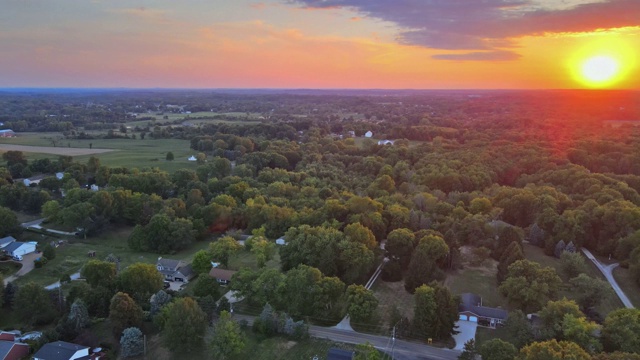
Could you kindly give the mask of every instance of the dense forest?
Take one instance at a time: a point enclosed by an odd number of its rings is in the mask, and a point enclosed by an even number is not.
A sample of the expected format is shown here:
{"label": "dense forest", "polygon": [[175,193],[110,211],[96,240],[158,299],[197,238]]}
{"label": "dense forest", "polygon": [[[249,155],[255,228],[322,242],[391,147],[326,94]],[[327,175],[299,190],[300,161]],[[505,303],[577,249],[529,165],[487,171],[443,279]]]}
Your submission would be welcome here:
{"label": "dense forest", "polygon": [[[172,254],[219,234],[254,233],[256,254],[270,260],[272,250],[268,244],[283,236],[288,244],[279,249],[281,271],[241,269],[233,285],[254,308],[268,305],[297,319],[338,320],[348,311],[357,317],[361,308],[344,305],[367,294],[356,286],[364,284],[384,256],[388,258],[381,278],[386,281],[403,281],[406,290],[422,302],[402,335],[411,338],[448,338],[454,331],[458,303],[442,283],[448,272],[463,268],[465,251],[496,260],[499,291],[508,299],[510,310],[541,314],[546,328],[510,345],[525,355],[536,351],[535,346],[577,346],[585,354],[619,351],[640,353],[637,331],[630,339],[618,333],[621,326],[640,326],[639,312],[598,314],[593,296],[577,302],[557,298],[561,278],[524,259],[523,243],[531,244],[566,263],[582,247],[606,258],[610,256],[630,271],[640,289],[640,127],[640,92],[596,91],[354,92],[346,94],[318,93],[228,93],[209,91],[98,91],[92,92],[0,93],[0,120],[5,128],[20,132],[58,132],[69,138],[119,136],[127,138],[181,139],[199,155],[195,166],[169,173],[156,169],[102,166],[98,155],[83,163],[67,156],[30,160],[23,152],[4,151],[0,193],[0,205],[13,211],[41,214],[48,222],[90,237],[117,226],[134,226],[130,237],[122,241],[137,251]],[[210,119],[239,120],[237,113],[255,116],[258,122],[212,122],[196,126],[184,123],[198,112],[214,112]],[[149,120],[149,124],[118,132],[128,122],[145,119],[145,114],[177,114],[185,114],[180,120]],[[109,304],[87,293],[82,294],[92,316],[107,316]],[[128,287],[114,278],[111,286],[91,282],[108,298]],[[210,247],[220,260],[235,250],[221,238]],[[150,295],[160,290],[160,284],[144,293],[132,286],[130,295],[144,307]],[[37,186],[26,187],[18,178],[46,175]],[[4,222],[6,235],[19,231],[17,224]],[[596,341],[590,337],[594,325],[601,330]],[[571,280],[580,289],[579,271]],[[393,144],[380,145],[377,140],[394,140]],[[100,191],[86,190],[94,183]]]}

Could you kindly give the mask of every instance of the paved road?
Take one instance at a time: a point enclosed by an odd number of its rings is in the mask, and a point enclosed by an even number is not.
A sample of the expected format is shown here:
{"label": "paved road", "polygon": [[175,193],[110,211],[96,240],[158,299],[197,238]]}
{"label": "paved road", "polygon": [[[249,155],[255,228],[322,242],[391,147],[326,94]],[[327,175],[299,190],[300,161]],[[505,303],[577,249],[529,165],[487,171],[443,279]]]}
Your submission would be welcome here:
{"label": "paved road", "polygon": [[630,308],[634,308],[634,307],[630,300],[619,286],[615,279],[613,275],[613,270],[620,264],[616,263],[608,265],[601,264],[590,251],[584,248],[582,248],[583,253],[592,261],[593,261],[597,268],[602,272],[606,279],[611,285],[613,289],[621,300],[625,307]]}
{"label": "paved road", "polygon": [[41,226],[42,222],[46,219],[43,218],[21,224],[22,227],[26,229],[27,228],[32,228],[44,230],[53,233],[68,236],[75,236],[75,232],[67,232],[51,229],[45,228]]}
{"label": "paved road", "polygon": [[[52,290],[57,288],[60,287],[60,282],[58,281],[54,283],[46,286],[45,287],[46,290]],[[71,280],[76,280],[80,278],[80,274],[78,271],[77,273],[71,274],[70,277]]]}
{"label": "paved road", "polygon": [[[395,344],[389,337],[380,336],[317,326],[310,326],[309,332],[312,337],[327,339],[333,341],[354,344],[359,344],[368,342],[378,349],[393,355],[393,359],[402,360],[456,360],[461,352],[454,350],[437,348],[420,343],[416,343],[402,340],[395,340]],[[233,316],[237,320],[245,319],[251,325],[255,317],[237,314]]]}

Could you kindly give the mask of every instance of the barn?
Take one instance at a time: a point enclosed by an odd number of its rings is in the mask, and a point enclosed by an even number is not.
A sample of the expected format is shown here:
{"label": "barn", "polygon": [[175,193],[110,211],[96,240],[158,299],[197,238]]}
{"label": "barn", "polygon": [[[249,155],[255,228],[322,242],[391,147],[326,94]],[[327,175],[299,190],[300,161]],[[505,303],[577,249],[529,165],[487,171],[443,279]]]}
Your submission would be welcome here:
{"label": "barn", "polygon": [[8,245],[3,249],[6,253],[13,257],[14,256],[23,256],[27,254],[32,253],[36,251],[36,242],[20,242],[14,241]]}

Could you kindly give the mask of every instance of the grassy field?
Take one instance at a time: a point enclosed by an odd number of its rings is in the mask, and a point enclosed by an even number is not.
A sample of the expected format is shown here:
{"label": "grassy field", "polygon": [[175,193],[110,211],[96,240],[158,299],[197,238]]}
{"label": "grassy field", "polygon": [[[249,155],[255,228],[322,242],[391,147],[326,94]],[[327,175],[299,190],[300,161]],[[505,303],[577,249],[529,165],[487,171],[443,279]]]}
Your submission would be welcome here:
{"label": "grassy field", "polygon": [[[99,154],[74,156],[74,161],[85,162],[92,156],[98,157],[103,165],[145,168],[157,167],[163,170],[170,172],[183,168],[195,169],[197,163],[188,161],[187,158],[197,152],[190,149],[190,144],[189,140],[169,139],[156,140],[147,138],[143,140],[139,139],[103,139],[81,140],[59,140],[56,149],[89,149],[90,145],[94,149],[111,149],[115,151]],[[60,136],[56,133],[20,133],[18,137],[1,139],[0,144],[9,144],[48,147],[53,148],[51,138]],[[39,153],[24,153],[28,160],[34,160],[44,158],[58,159],[58,155]],[[175,160],[171,161],[165,161],[166,154],[170,151],[174,154]]]}
{"label": "grassy field", "polygon": [[[256,123],[262,120],[260,113],[226,112],[228,113],[208,112],[196,112],[191,114],[169,113],[164,113],[161,115],[154,113],[150,114],[144,113],[138,115],[138,118],[154,118],[127,122],[125,125],[129,127],[136,127],[134,126],[144,127],[148,126],[152,127],[156,125],[156,123],[172,122],[177,120],[181,120],[193,125],[197,125],[207,123],[241,123],[245,124],[252,123]],[[223,116],[223,119],[213,118]],[[167,119],[163,118],[167,115]]]}
{"label": "grassy field", "polygon": [[[18,284],[32,281],[43,285],[47,285],[56,282],[64,274],[71,274],[77,272],[89,259],[87,255],[88,251],[96,251],[96,259],[104,259],[110,252],[121,258],[121,270],[135,262],[151,263],[155,264],[159,255],[150,253],[137,252],[130,249],[127,244],[127,239],[133,228],[125,227],[123,228],[116,228],[106,232],[99,236],[86,239],[70,239],[68,244],[62,245],[56,249],[56,258],[50,261],[42,268],[33,270],[17,280]],[[193,244],[190,248],[173,255],[164,255],[171,258],[190,262],[195,252],[208,247],[208,241]],[[42,244],[49,242],[51,238],[41,237],[38,241]]]}
{"label": "grassy field", "polygon": [[[326,355],[330,348],[338,348],[348,350],[353,350],[355,345],[346,344],[317,339],[311,339],[300,341],[290,341],[284,338],[277,337],[260,340],[250,332],[246,332],[247,336],[245,346],[243,352],[228,359],[235,360],[240,360],[249,359],[256,360],[307,359],[311,360],[315,355],[320,359],[326,359]],[[206,347],[196,352],[190,353],[172,353],[162,346],[162,338],[158,335],[154,335],[148,339],[148,352],[147,356],[140,357],[135,359],[154,360],[174,360],[213,359]]]}
{"label": "grassy field", "polygon": [[476,347],[478,348],[485,342],[495,338],[498,338],[503,340],[508,341],[508,335],[507,331],[504,327],[500,328],[492,329],[478,326],[476,330],[476,337],[475,335]]}
{"label": "grassy field", "polygon": [[497,292],[496,263],[492,261],[490,266],[482,267],[466,267],[462,270],[459,270],[449,275],[445,283],[454,295],[457,295],[468,292],[477,294],[481,296],[483,301],[483,305],[493,307],[501,307],[506,308],[507,304],[506,299]]}
{"label": "grassy field", "polygon": [[613,273],[616,280],[620,287],[624,292],[632,303],[636,308],[640,308],[640,288],[634,280],[631,275],[628,269],[618,267],[615,268]]}
{"label": "grassy field", "polygon": [[411,319],[413,318],[414,296],[404,290],[404,281],[392,282],[386,282],[378,279],[373,286],[372,290],[379,301],[379,305],[377,311],[378,315],[373,323],[369,324],[362,324],[359,329],[357,323],[355,327],[362,331],[379,334],[387,334],[390,326],[394,326],[389,321],[390,310],[395,306],[402,315]]}
{"label": "grassy field", "polygon": [[0,262],[0,275],[6,278],[10,276],[19,270],[23,266],[20,263],[12,261],[6,261],[4,262]]}

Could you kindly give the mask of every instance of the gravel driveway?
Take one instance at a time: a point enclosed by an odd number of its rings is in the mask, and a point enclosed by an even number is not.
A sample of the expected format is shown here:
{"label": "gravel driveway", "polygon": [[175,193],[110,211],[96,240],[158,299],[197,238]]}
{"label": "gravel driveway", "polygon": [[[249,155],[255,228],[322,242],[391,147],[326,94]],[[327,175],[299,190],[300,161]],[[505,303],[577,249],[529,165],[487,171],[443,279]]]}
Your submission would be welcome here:
{"label": "gravel driveway", "polygon": [[42,255],[41,254],[35,253],[29,253],[31,254],[24,255],[23,260],[19,262],[22,264],[22,268],[17,272],[13,275],[4,279],[5,286],[9,282],[16,280],[19,277],[24,275],[28,273],[34,269],[34,260]]}

